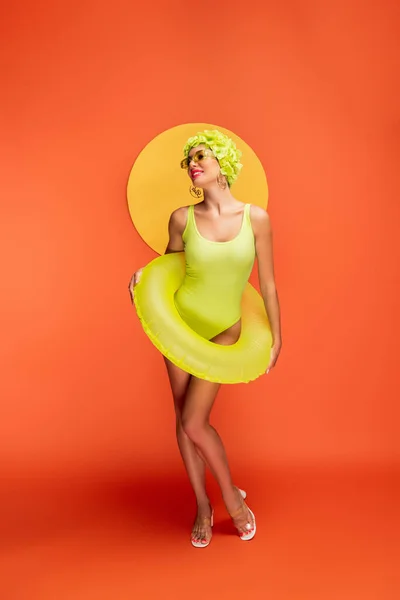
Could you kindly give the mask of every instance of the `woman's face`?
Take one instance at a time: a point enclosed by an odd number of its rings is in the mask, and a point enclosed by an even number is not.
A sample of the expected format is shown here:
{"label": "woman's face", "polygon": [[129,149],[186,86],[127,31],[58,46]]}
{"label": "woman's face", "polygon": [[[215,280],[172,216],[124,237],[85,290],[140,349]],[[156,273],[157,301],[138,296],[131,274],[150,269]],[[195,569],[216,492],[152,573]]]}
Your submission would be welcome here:
{"label": "woman's face", "polygon": [[188,156],[188,174],[195,186],[201,188],[207,187],[210,183],[215,183],[220,172],[220,167],[218,161],[214,156],[211,150],[202,144],[191,149]]}

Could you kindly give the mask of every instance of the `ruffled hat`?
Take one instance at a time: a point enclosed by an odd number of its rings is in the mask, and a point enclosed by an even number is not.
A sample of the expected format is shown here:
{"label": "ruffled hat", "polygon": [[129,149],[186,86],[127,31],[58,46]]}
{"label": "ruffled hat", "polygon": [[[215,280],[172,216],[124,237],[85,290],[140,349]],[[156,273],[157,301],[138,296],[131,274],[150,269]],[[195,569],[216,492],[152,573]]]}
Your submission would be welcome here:
{"label": "ruffled hat", "polygon": [[240,162],[242,151],[238,150],[234,141],[226,135],[217,130],[206,130],[202,132],[198,132],[195,136],[189,138],[183,149],[185,159],[193,147],[203,144],[210,148],[217,159],[221,168],[221,172],[227,179],[229,187],[235,182],[239,173],[243,166]]}

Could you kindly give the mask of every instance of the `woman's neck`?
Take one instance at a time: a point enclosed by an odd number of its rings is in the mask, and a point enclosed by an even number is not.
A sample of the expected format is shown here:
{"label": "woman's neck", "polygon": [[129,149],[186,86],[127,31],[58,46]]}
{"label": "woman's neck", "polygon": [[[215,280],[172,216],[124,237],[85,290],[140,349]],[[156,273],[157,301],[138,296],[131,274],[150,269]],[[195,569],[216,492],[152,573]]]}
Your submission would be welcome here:
{"label": "woman's neck", "polygon": [[235,200],[231,192],[228,186],[224,189],[218,187],[214,187],[203,190],[204,196],[204,204],[207,206],[219,209],[223,206],[233,202]]}

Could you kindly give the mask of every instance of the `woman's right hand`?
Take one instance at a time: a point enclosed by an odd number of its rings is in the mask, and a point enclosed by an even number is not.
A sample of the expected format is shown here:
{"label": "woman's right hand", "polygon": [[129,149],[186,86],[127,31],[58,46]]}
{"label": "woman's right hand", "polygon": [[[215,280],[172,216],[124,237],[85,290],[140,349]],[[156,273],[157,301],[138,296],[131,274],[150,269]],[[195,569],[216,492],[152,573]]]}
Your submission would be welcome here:
{"label": "woman's right hand", "polygon": [[134,288],[138,283],[140,280],[142,273],[143,268],[140,268],[139,270],[134,273],[129,283],[128,287],[131,298],[132,304],[134,300]]}

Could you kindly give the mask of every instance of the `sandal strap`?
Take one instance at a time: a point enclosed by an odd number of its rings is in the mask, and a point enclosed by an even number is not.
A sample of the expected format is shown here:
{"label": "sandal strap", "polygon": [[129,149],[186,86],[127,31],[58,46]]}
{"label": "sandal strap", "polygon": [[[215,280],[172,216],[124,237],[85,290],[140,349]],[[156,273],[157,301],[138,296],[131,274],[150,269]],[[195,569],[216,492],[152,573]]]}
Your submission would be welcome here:
{"label": "sandal strap", "polygon": [[239,517],[242,512],[243,514],[243,509],[245,508],[245,504],[243,503],[237,510],[232,513],[230,513],[230,517],[233,519],[237,518]]}
{"label": "sandal strap", "polygon": [[201,522],[204,523],[212,525],[211,524],[211,517],[202,517]]}
{"label": "sandal strap", "polygon": [[229,513],[232,519],[237,518],[242,511],[247,507],[243,498],[240,492],[239,488],[236,487],[237,492],[240,499],[240,505],[233,513]]}
{"label": "sandal strap", "polygon": [[201,517],[200,520],[198,517],[196,520],[201,522],[202,523],[210,524],[211,527],[211,523],[213,512],[214,512],[212,508],[211,509],[211,515],[210,517],[206,516]]}

